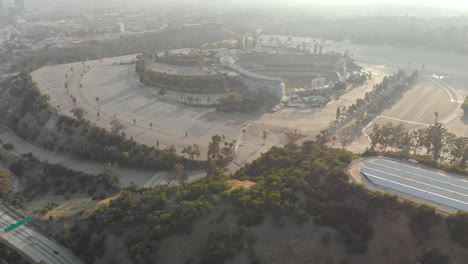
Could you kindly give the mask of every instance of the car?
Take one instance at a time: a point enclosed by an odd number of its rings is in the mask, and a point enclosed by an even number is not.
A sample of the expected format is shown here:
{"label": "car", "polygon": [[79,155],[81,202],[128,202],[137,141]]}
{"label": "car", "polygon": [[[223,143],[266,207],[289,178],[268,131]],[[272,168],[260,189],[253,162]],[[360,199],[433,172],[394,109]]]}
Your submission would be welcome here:
{"label": "car", "polygon": [[59,255],[59,252],[55,250],[54,249],[53,253]]}

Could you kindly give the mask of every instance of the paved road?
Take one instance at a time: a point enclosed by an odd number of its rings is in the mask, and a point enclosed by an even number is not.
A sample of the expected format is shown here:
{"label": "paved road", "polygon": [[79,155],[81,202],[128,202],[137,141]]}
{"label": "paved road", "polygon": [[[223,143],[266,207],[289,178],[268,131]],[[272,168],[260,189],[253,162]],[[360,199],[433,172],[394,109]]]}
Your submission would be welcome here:
{"label": "paved road", "polygon": [[[83,172],[88,174],[97,175],[103,172],[104,166],[102,162],[99,162],[79,159],[71,155],[49,151],[34,145],[24,140],[5,127],[0,127],[0,138],[3,143],[10,143],[14,145],[14,150],[19,154],[24,154],[31,153],[40,160],[44,162],[48,162],[52,164],[60,164],[70,169]],[[121,177],[120,182],[121,187],[128,187],[133,183],[139,186],[143,186],[147,182],[158,172],[154,171],[124,167],[119,167],[118,170]]]}
{"label": "paved road", "polygon": [[[377,191],[390,193],[396,195],[401,199],[406,200],[410,200],[419,204],[427,204],[436,207],[440,212],[445,213],[456,213],[458,209],[451,207],[438,203],[419,197],[403,192],[375,184],[364,177],[361,171],[363,167],[369,162],[374,161],[378,159],[382,159],[400,163],[405,164],[408,163],[398,160],[396,160],[384,157],[370,157],[366,158],[361,158],[352,162],[348,167],[347,170],[350,176],[350,178],[353,182],[362,184],[366,185],[366,188],[374,192],[378,192]],[[423,165],[417,164],[409,164],[409,165],[435,173],[439,173],[445,175],[450,175],[461,180],[465,180],[466,181],[465,177],[460,176],[443,172],[439,170],[428,167]]]}
{"label": "paved road", "polygon": [[59,244],[51,240],[39,232],[30,224],[26,224],[6,233],[2,230],[17,222],[23,218],[16,213],[12,213],[12,209],[0,202],[0,230],[0,240],[5,243],[10,247],[17,251],[27,259],[34,263],[38,263],[42,260],[46,261],[49,264],[83,264],[85,263],[67,249]]}

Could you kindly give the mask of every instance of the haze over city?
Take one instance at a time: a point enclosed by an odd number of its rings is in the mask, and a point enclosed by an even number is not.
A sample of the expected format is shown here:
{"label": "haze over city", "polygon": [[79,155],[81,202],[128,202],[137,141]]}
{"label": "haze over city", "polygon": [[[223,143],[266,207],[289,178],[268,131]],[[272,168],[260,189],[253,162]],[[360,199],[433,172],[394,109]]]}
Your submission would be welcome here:
{"label": "haze over city", "polygon": [[315,263],[338,264],[463,264],[468,258],[468,2],[453,0],[327,0],[250,0],[0,0],[0,263],[76,264],[304,264]]}

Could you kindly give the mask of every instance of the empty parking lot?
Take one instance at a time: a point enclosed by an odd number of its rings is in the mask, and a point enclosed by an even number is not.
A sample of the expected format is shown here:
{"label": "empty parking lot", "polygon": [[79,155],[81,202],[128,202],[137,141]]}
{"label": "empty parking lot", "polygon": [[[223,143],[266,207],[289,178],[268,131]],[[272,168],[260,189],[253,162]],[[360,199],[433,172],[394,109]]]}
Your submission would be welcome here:
{"label": "empty parking lot", "polygon": [[430,201],[437,204],[464,211],[468,211],[468,181],[459,178],[459,177],[432,170],[420,168],[397,162],[385,159],[376,159],[371,161],[366,162],[362,168],[361,172],[368,180],[377,185]]}

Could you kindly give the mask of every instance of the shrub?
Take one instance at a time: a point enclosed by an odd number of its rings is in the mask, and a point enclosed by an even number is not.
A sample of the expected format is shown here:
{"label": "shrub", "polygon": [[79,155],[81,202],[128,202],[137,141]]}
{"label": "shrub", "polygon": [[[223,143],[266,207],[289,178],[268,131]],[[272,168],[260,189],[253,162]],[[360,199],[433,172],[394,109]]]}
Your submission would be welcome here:
{"label": "shrub", "polygon": [[3,145],[4,149],[9,150],[13,150],[14,149],[14,145],[10,143],[5,144]]}
{"label": "shrub", "polygon": [[49,209],[51,208],[45,207],[40,210],[42,211],[40,211],[42,215],[48,214],[47,213],[51,210]]}
{"label": "shrub", "polygon": [[464,247],[468,249],[468,212],[458,212],[458,213],[451,215],[447,217],[447,224],[453,241],[458,243]]}

